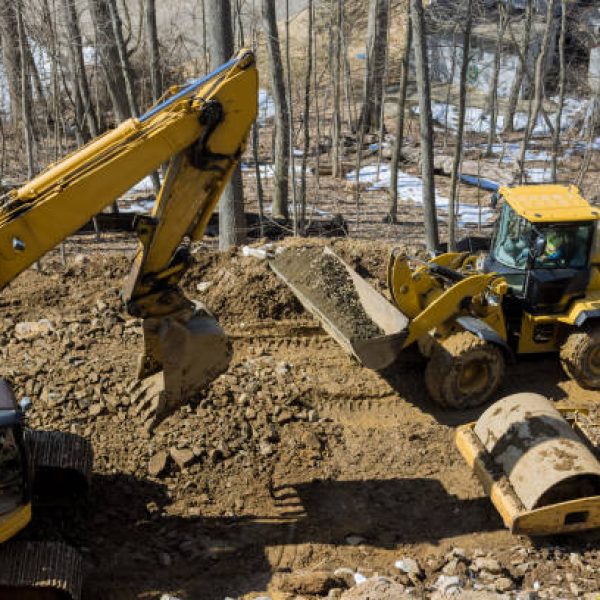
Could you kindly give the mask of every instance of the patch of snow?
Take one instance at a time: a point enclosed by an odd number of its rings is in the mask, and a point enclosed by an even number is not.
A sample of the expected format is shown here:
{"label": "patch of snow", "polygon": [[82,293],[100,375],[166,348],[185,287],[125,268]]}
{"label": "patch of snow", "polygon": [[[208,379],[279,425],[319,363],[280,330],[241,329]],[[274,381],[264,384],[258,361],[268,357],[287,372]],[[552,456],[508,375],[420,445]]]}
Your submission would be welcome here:
{"label": "patch of snow", "polygon": [[[417,204],[423,204],[423,184],[420,178],[398,170],[398,195],[400,199],[413,201]],[[390,187],[391,175],[390,165],[382,164],[379,168],[379,178],[377,174],[377,165],[371,165],[362,167],[359,173],[359,182],[371,184],[367,189],[369,190],[386,189]],[[457,220],[460,225],[479,224],[480,210],[478,206],[461,204],[457,208]],[[438,211],[447,213],[449,200],[436,192],[436,206]],[[496,213],[490,208],[481,208],[481,223],[485,224],[493,219]],[[350,181],[356,181],[356,171],[347,174],[346,179]]]}
{"label": "patch of snow", "polygon": [[273,99],[271,95],[264,89],[259,89],[258,96],[258,112],[257,121],[259,125],[264,125],[268,119],[275,115],[275,107]]}
{"label": "patch of snow", "polygon": [[151,176],[146,176],[132,187],[128,191],[127,193],[153,193],[154,190]]}

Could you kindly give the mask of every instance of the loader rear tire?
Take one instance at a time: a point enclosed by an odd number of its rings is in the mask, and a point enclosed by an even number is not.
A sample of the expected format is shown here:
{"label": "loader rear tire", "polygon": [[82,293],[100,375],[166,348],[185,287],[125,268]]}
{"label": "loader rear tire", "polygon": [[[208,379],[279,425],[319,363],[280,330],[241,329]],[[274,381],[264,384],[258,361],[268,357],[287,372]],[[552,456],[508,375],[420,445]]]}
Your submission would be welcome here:
{"label": "loader rear tire", "polygon": [[446,408],[465,409],[481,405],[487,401],[501,383],[504,372],[504,357],[502,351],[497,347],[468,332],[460,332],[450,336],[437,345],[426,368],[425,375],[425,382],[429,393],[436,403]]}
{"label": "loader rear tire", "polygon": [[562,366],[567,375],[578,383],[581,387],[589,389],[600,389],[600,325],[583,328],[572,333],[568,336],[560,351],[560,357]]}

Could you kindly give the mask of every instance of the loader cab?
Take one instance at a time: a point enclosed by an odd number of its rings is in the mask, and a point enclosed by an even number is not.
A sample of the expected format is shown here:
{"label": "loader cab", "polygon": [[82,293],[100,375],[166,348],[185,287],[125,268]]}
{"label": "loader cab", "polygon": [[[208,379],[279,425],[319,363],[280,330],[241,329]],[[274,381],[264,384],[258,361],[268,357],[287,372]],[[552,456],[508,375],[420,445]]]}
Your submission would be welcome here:
{"label": "loader cab", "polygon": [[564,311],[573,299],[584,296],[590,277],[590,259],[598,212],[583,199],[576,188],[555,185],[551,185],[501,188],[500,193],[501,208],[489,254],[485,259],[484,271],[500,273],[506,280],[512,291],[510,302],[533,314],[556,314]]}

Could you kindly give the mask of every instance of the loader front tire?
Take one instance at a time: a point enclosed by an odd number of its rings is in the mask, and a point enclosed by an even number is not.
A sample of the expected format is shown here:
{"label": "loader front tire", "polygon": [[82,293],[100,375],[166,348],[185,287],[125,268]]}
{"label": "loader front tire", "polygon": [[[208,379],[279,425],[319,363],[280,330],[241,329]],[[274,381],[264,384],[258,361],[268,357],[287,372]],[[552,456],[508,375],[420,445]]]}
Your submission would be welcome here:
{"label": "loader front tire", "polygon": [[450,336],[438,344],[433,352],[425,372],[425,382],[429,393],[436,403],[446,408],[465,409],[481,405],[487,401],[500,384],[504,373],[504,356],[500,349],[469,332],[464,331]]}
{"label": "loader front tire", "polygon": [[595,327],[585,327],[570,334],[561,348],[560,353],[561,364],[567,375],[574,380],[582,387],[588,389],[600,389],[600,326],[596,325]]}

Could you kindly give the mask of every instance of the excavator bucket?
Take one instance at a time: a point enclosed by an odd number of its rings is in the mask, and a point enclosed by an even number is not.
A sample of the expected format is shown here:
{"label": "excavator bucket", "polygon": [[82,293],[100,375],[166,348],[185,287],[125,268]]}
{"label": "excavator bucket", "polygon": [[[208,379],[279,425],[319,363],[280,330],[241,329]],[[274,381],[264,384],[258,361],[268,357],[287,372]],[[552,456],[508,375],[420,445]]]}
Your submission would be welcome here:
{"label": "excavator bucket", "polygon": [[591,430],[576,412],[561,414],[546,397],[530,393],[522,393],[506,397],[488,408],[477,422],[460,427],[456,435],[457,446],[467,463],[477,476],[509,529],[514,533],[534,536],[567,533],[600,527],[600,463],[595,455],[596,443],[591,437]]}
{"label": "excavator bucket", "polygon": [[212,314],[198,302],[192,312],[184,311],[179,314],[161,318],[146,318],[143,325],[145,349],[139,361],[138,376],[140,383],[134,399],[135,412],[143,417],[144,421],[151,427],[179,408],[183,404],[192,400],[217,377],[228,368],[231,357],[231,346],[228,338]]}
{"label": "excavator bucket", "polygon": [[311,248],[288,249],[270,261],[270,267],[276,274],[292,291],[304,307],[318,319],[325,330],[350,354],[366,367],[376,370],[384,369],[393,363],[401,353],[408,334],[409,319],[389,302],[354,270],[329,248]]}

